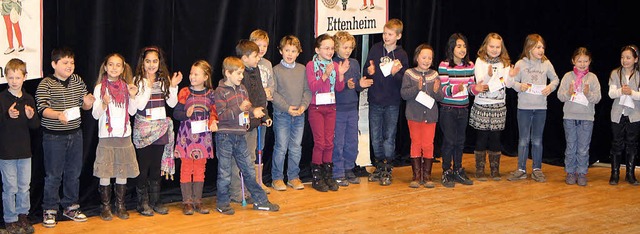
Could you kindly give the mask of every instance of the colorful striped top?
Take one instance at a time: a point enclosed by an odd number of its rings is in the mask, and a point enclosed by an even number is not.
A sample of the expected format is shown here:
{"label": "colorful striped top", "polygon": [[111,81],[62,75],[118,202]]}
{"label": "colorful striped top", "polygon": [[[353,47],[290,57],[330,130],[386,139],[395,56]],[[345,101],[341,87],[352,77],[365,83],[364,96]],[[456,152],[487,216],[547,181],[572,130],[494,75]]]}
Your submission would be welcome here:
{"label": "colorful striped top", "polygon": [[[444,98],[441,102],[441,105],[457,107],[467,107],[469,102],[468,95],[470,93],[474,95],[478,94],[475,90],[474,65],[472,62],[466,66],[457,65],[451,68],[448,61],[442,61],[438,67],[439,78],[441,82],[442,90],[444,94]],[[463,89],[459,89],[459,84],[467,84],[467,88],[468,92],[463,94],[457,94]]]}

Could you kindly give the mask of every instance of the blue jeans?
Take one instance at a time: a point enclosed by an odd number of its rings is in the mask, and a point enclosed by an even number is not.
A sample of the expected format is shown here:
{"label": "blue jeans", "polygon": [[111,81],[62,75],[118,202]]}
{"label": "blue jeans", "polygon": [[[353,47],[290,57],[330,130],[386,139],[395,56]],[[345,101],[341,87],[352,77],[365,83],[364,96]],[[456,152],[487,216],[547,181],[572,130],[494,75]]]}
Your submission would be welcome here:
{"label": "blue jeans", "polygon": [[452,168],[452,161],[453,163],[453,171],[462,168],[462,159],[464,146],[466,135],[466,128],[468,123],[469,113],[467,107],[458,107],[442,106],[440,109],[439,123],[443,134],[443,141],[441,153],[442,157],[442,164],[443,172]]}
{"label": "blue jeans", "polygon": [[283,173],[284,167],[285,156],[288,149],[287,172],[287,179],[290,180],[299,178],[299,163],[301,158],[302,150],[301,144],[304,131],[305,114],[298,116],[292,116],[285,112],[274,110],[273,114],[274,118],[274,123],[275,142],[272,163],[272,170],[271,172],[273,180],[284,180],[284,175]]}
{"label": "blue jeans", "polygon": [[357,109],[346,111],[337,111],[336,116],[335,134],[334,143],[333,157],[332,157],[334,165],[333,172],[333,177],[337,179],[345,177],[345,171],[353,169],[358,153],[358,123],[359,115],[358,117],[359,110]]}
{"label": "blue jeans", "polygon": [[543,148],[542,142],[544,127],[546,119],[546,110],[530,110],[518,109],[517,114],[519,133],[518,158],[518,169],[526,172],[526,163],[529,153],[529,143],[531,143],[531,152],[533,160],[533,169],[541,169]]}
{"label": "blue jeans", "polygon": [[385,106],[369,103],[369,123],[371,143],[373,149],[375,160],[381,161],[385,159],[389,161],[393,160],[395,156],[395,142],[397,129],[397,125],[399,113],[399,106],[395,105]]}
{"label": "blue jeans", "polygon": [[2,176],[3,190],[2,195],[4,219],[5,223],[14,222],[18,221],[18,214],[28,214],[30,207],[30,199],[29,194],[31,175],[31,158],[24,158],[26,159],[4,160],[0,160],[0,169]]}
{"label": "blue jeans", "polygon": [[258,203],[262,203],[268,201],[265,193],[255,180],[255,171],[248,152],[246,140],[244,135],[231,134],[227,133],[216,133],[216,149],[218,160],[217,191],[217,207],[225,207],[230,205],[230,193],[229,189],[231,174],[231,166],[234,160],[243,176],[244,184],[251,194],[252,198]]}
{"label": "blue jeans", "polygon": [[[74,133],[65,135],[58,135],[43,133],[43,142],[45,177],[43,205],[42,206],[43,210],[58,210],[60,205],[65,208],[77,203],[79,198],[79,177],[82,171],[83,159],[82,155],[83,149],[83,135],[81,129]],[[61,183],[63,187],[63,193],[64,197],[60,201],[59,190]]]}
{"label": "blue jeans", "polygon": [[587,174],[589,162],[589,150],[592,133],[594,122],[586,120],[580,120],[564,119],[563,123],[564,127],[566,141],[565,160],[565,171],[568,173],[572,173]]}

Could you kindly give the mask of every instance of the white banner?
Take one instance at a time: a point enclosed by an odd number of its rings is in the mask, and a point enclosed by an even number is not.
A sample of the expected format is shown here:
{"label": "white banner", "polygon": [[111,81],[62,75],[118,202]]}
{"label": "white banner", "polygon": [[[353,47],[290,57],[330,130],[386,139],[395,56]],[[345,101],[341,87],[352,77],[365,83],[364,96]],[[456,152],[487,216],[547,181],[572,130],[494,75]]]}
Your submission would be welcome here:
{"label": "white banner", "polygon": [[346,31],[353,35],[371,34],[383,32],[384,25],[388,19],[388,0],[316,0],[315,13],[315,36],[327,33],[331,35],[338,31]]}
{"label": "white banner", "polygon": [[1,0],[0,10],[5,26],[0,34],[0,68],[1,76],[0,83],[7,83],[6,79],[4,75],[4,67],[9,60],[13,58],[18,58],[24,61],[27,66],[27,79],[42,78],[42,5],[42,0]]}

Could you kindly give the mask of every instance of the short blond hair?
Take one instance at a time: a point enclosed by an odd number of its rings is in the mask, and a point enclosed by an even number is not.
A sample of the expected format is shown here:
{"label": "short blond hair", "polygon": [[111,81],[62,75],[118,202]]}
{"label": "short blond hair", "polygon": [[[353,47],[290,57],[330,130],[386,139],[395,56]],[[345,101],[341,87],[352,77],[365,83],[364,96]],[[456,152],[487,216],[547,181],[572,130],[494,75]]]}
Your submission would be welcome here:
{"label": "short blond hair", "polygon": [[27,73],[26,64],[25,62],[17,58],[12,58],[14,59],[9,60],[5,66],[4,73],[5,76],[8,75],[8,71],[21,71],[24,76],[26,76]]}
{"label": "short blond hair", "polygon": [[237,57],[232,56],[228,56],[230,57],[226,57],[223,61],[222,68],[223,77],[226,79],[227,78],[225,73],[228,71],[231,73],[239,69],[244,69],[245,67],[241,59]]}
{"label": "short blond hair", "polygon": [[397,35],[398,34],[402,34],[403,28],[403,23],[401,20],[397,19],[393,18],[395,19],[390,19],[384,26],[384,27],[395,31]]}
{"label": "short blond hair", "polygon": [[335,33],[333,37],[336,44],[335,46],[336,50],[340,47],[339,46],[347,42],[353,42],[353,46],[355,47],[356,46],[356,42],[355,37],[348,32],[344,31],[339,31]]}
{"label": "short blond hair", "polygon": [[255,42],[259,40],[267,40],[265,41],[269,42],[269,37],[267,32],[261,29],[257,29],[253,31],[252,31],[250,35],[249,40]]}

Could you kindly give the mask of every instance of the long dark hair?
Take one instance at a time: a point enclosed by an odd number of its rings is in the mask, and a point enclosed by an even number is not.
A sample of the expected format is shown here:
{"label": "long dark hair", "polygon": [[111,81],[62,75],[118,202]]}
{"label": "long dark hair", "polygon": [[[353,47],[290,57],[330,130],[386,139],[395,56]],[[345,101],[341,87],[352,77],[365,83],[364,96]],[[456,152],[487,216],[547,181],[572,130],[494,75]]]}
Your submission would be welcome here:
{"label": "long dark hair", "polygon": [[[159,47],[155,46],[150,46],[142,49],[138,58],[135,73],[134,84],[137,86],[142,88],[142,92],[146,88],[143,83],[143,79],[145,75],[144,66],[144,58],[150,53],[157,53],[159,61],[158,68],[156,74],[156,78],[162,82],[161,88],[162,92],[162,97],[165,99],[169,97],[170,74],[167,68],[166,62],[163,51]],[[154,82],[153,80],[149,80],[149,82]]]}
{"label": "long dark hair", "polygon": [[[621,52],[621,54],[626,51],[630,51],[635,59],[638,59],[640,56],[638,49],[639,48],[635,44],[634,46],[633,44],[622,47],[620,54]],[[635,61],[632,71],[630,75],[631,80],[634,76],[636,72],[640,72],[640,60],[636,62]],[[620,85],[622,86],[622,76],[623,66],[621,65],[618,69],[617,67],[618,72]],[[640,89],[640,82],[636,80],[638,88],[636,88]]]}
{"label": "long dark hair", "polygon": [[469,51],[468,46],[468,41],[466,37],[462,34],[460,33],[455,33],[450,36],[450,37],[447,42],[446,53],[446,60],[449,64],[449,67],[453,67],[457,65],[454,61],[454,48],[455,50],[457,40],[459,39],[463,41],[467,47],[467,52],[463,58],[461,60],[462,66],[466,66],[470,65],[469,53],[468,52]]}

